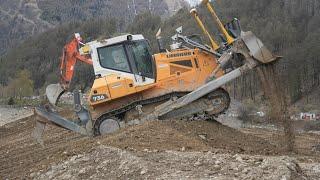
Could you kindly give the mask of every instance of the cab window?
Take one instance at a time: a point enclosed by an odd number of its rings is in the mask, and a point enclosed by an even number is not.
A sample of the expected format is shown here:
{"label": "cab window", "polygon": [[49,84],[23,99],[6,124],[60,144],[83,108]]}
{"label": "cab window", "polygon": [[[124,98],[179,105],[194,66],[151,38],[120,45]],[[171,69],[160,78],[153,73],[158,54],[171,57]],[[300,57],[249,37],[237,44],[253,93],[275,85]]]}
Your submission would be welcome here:
{"label": "cab window", "polygon": [[105,47],[99,48],[98,50],[99,60],[102,67],[109,69],[117,70],[126,72],[130,72],[130,68],[128,62],[124,47],[121,43],[120,45],[116,45]]}
{"label": "cab window", "polygon": [[141,73],[142,76],[145,76],[150,78],[154,78],[153,71],[153,67],[151,51],[149,45],[146,41],[135,41],[137,42],[132,42],[132,44],[130,46],[132,50],[134,59],[138,73]]}

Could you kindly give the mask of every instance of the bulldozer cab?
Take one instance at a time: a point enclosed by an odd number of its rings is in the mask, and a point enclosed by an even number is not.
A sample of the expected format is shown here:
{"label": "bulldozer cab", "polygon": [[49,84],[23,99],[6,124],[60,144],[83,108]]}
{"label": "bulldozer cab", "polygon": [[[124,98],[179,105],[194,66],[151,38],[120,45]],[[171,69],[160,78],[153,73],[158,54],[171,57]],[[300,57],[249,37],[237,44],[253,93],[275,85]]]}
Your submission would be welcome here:
{"label": "bulldozer cab", "polygon": [[111,74],[116,74],[122,77],[128,78],[133,80],[135,86],[139,86],[151,84],[155,82],[155,63],[153,59],[151,49],[148,41],[141,35],[125,35],[99,42],[95,41],[96,42],[91,43],[93,65],[96,77],[104,77]]}

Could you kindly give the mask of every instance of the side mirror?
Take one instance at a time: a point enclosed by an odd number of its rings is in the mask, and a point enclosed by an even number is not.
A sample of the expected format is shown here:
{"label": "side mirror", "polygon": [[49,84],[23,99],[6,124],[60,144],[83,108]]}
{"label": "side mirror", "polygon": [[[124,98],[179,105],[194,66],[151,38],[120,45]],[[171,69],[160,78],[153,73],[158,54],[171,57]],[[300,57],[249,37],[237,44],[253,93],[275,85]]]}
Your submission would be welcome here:
{"label": "side mirror", "polygon": [[160,54],[162,52],[165,52],[164,44],[162,39],[161,36],[161,28],[159,28],[158,32],[156,34],[156,38],[159,50]]}
{"label": "side mirror", "polygon": [[127,35],[127,39],[128,41],[132,41],[133,38],[132,35]]}

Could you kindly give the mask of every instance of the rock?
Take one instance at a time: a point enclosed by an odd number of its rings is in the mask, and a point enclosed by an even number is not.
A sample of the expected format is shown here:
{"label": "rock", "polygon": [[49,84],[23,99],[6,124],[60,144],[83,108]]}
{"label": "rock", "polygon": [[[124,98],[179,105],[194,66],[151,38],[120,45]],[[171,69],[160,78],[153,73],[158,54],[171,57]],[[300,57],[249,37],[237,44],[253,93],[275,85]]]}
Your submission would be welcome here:
{"label": "rock", "polygon": [[71,174],[67,174],[62,178],[65,179],[71,179],[72,177],[72,175]]}
{"label": "rock", "polygon": [[72,156],[70,159],[70,161],[75,161],[77,158],[77,156]]}
{"label": "rock", "polygon": [[250,169],[246,168],[242,170],[242,173],[246,174],[250,171],[248,170]]}
{"label": "rock", "polygon": [[183,153],[185,151],[185,147],[182,147],[181,150]]}
{"label": "rock", "polygon": [[231,168],[235,171],[239,171],[240,170],[236,167]]}
{"label": "rock", "polygon": [[51,176],[52,177],[53,176],[53,172],[51,171],[49,171],[45,174],[50,177]]}
{"label": "rock", "polygon": [[203,164],[198,160],[198,161],[194,163],[194,166],[199,166]]}
{"label": "rock", "polygon": [[207,139],[206,135],[202,134],[198,135],[201,139],[206,140],[207,140]]}
{"label": "rock", "polygon": [[140,173],[142,175],[146,174],[147,173],[147,169],[142,169]]}
{"label": "rock", "polygon": [[312,170],[317,173],[320,173],[320,165],[316,165],[312,167]]}
{"label": "rock", "polygon": [[284,175],[285,176],[282,176],[281,180],[289,180],[290,178]]}
{"label": "rock", "polygon": [[237,154],[234,156],[237,161],[242,162],[243,161],[242,157]]}
{"label": "rock", "polygon": [[29,177],[33,178],[34,176],[35,178],[36,172],[35,174],[34,172],[30,174]]}
{"label": "rock", "polygon": [[293,161],[289,163],[286,163],[287,168],[292,171],[294,172],[301,173],[302,172],[301,168],[297,162]]}
{"label": "rock", "polygon": [[88,161],[92,160],[88,157],[83,157],[82,156],[81,161],[85,161],[83,162]]}
{"label": "rock", "polygon": [[85,168],[84,168],[80,170],[79,173],[81,174],[85,173]]}

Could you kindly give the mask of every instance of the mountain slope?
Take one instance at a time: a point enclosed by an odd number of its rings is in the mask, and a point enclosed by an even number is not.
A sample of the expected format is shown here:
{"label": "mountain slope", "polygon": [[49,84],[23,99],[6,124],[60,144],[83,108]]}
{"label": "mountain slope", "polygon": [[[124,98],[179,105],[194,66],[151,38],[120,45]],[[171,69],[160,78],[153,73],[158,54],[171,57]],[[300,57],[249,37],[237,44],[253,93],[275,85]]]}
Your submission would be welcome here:
{"label": "mountain slope", "polygon": [[172,1],[166,0],[111,0],[107,1],[101,0],[91,0],[89,1],[79,0],[12,0],[1,0],[0,3],[0,54],[4,53],[9,48],[32,36],[45,31],[58,25],[74,21],[84,21],[97,18],[115,18],[119,21],[118,28],[122,31],[128,23],[131,23],[135,16],[140,13],[146,11],[151,11],[155,14],[165,17],[174,13],[174,11],[188,5],[182,0],[176,0]]}
{"label": "mountain slope", "polygon": [[20,0],[2,0],[0,3],[0,30],[1,28],[0,37],[0,54],[6,51],[6,49],[19,42],[25,40],[25,38],[36,33],[43,32],[47,29],[53,26],[53,25],[45,21],[40,18],[42,12],[39,8],[35,0],[26,1]]}

